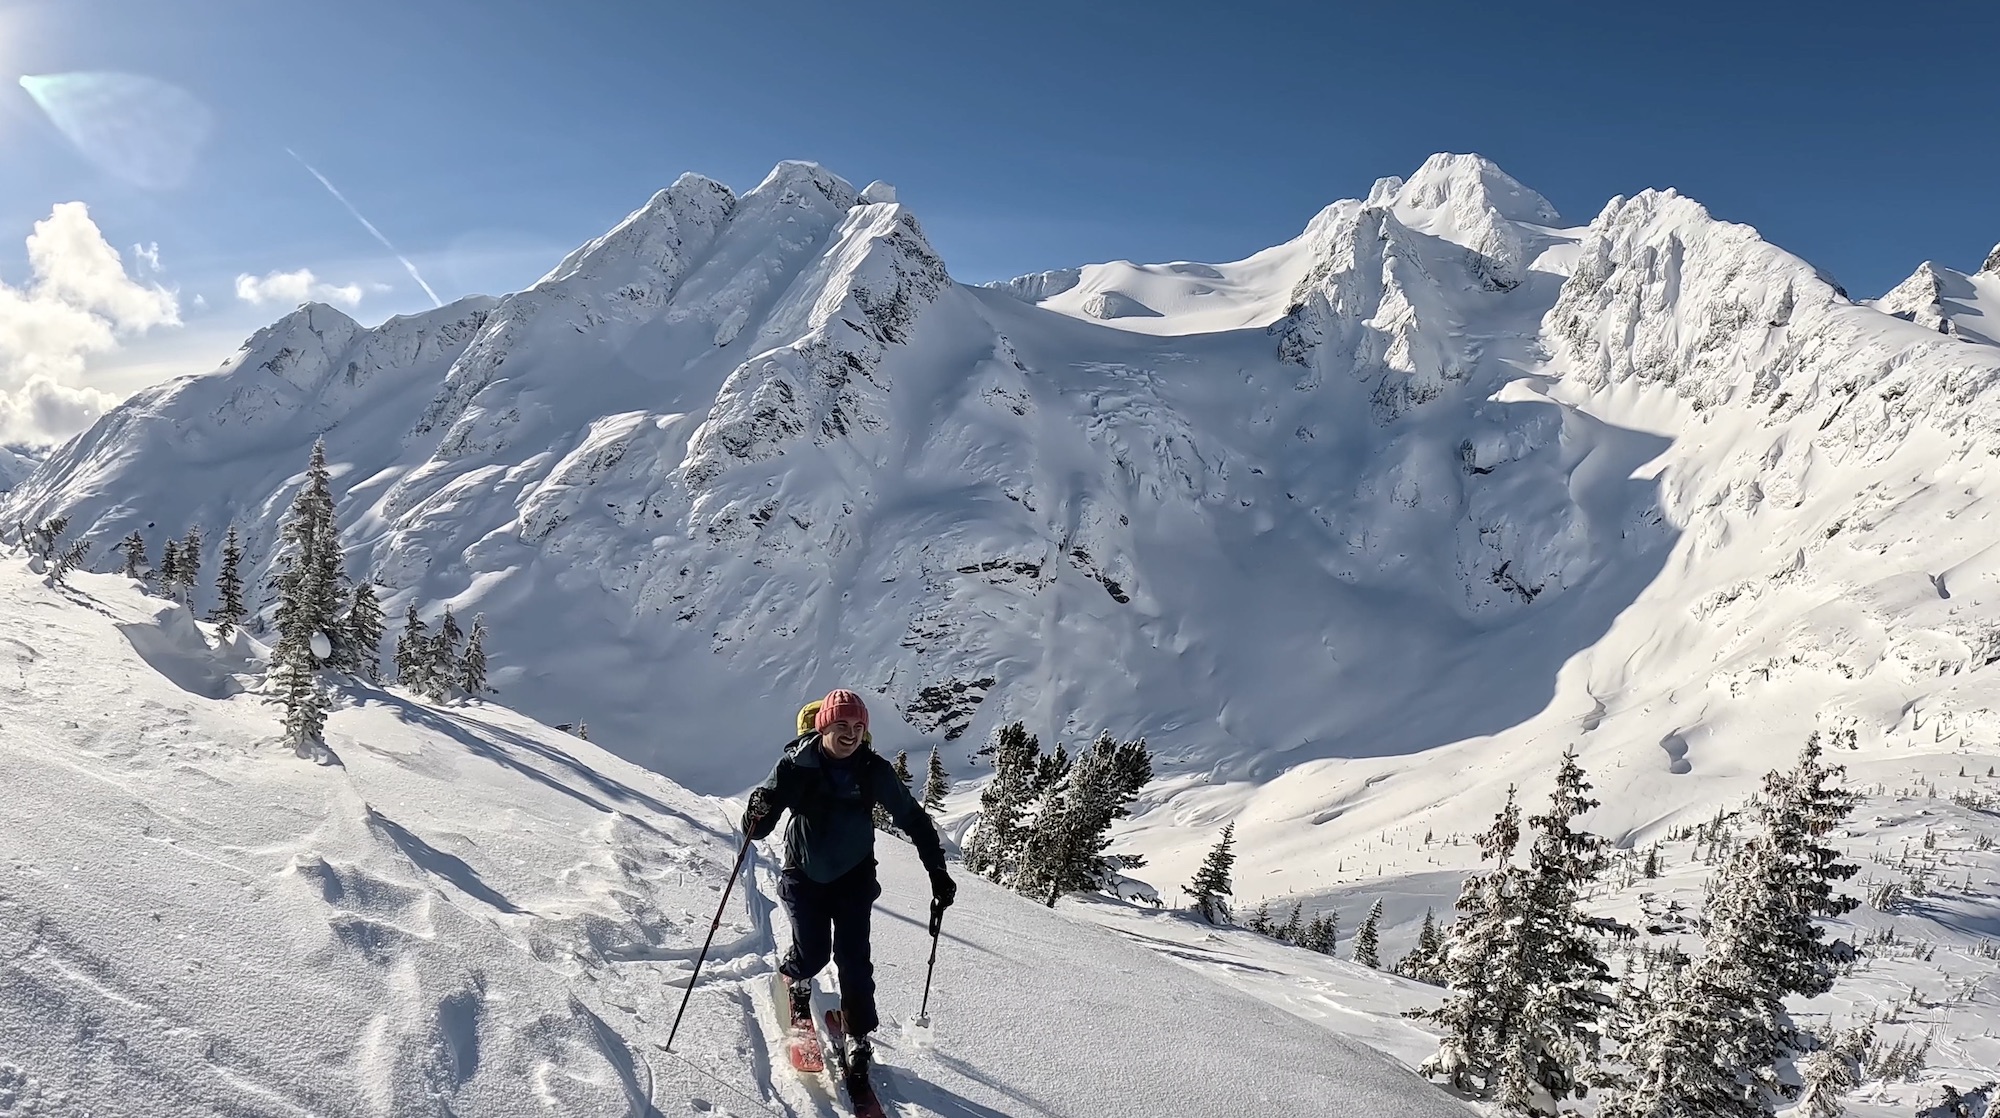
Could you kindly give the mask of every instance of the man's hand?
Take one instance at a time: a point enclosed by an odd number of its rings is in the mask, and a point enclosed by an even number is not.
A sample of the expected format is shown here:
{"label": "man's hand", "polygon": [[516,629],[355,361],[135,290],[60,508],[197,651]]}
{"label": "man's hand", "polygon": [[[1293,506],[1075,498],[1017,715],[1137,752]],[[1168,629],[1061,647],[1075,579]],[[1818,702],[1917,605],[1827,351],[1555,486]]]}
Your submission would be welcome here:
{"label": "man's hand", "polygon": [[953,903],[957,889],[956,884],[944,869],[940,867],[930,871],[930,877],[934,899],[939,906],[947,907]]}
{"label": "man's hand", "polygon": [[755,828],[761,821],[773,814],[772,793],[767,789],[760,787],[751,791],[743,821],[743,831],[748,832]]}

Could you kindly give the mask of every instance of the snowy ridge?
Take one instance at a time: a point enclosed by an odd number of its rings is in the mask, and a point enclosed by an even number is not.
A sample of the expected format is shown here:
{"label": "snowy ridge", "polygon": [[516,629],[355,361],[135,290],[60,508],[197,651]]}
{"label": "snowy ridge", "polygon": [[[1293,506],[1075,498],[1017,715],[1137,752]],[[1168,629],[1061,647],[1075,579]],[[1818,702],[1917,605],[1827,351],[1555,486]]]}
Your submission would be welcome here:
{"label": "snowy ridge", "polygon": [[1921,326],[1970,341],[2000,345],[2000,246],[1996,246],[1978,274],[1967,275],[1926,260],[1911,276],[1871,305]]}

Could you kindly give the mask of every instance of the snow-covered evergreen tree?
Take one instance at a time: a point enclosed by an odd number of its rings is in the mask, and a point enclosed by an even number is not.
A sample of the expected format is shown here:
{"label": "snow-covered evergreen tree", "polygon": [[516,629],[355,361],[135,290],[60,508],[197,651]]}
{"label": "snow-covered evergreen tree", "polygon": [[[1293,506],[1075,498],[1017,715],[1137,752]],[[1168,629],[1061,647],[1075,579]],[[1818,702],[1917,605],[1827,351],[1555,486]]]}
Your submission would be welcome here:
{"label": "snow-covered evergreen tree", "polygon": [[1441,984],[1443,980],[1443,945],[1434,910],[1427,908],[1417,943],[1395,966],[1395,972],[1405,977],[1430,984]]}
{"label": "snow-covered evergreen tree", "polygon": [[1034,772],[1027,795],[1030,801],[1044,797],[1069,773],[1072,763],[1063,744],[1059,742],[1053,752],[1037,756]]}
{"label": "snow-covered evergreen tree", "polygon": [[1268,901],[1260,903],[1258,907],[1244,925],[1249,930],[1258,934],[1275,938],[1276,928],[1271,918]]}
{"label": "snow-covered evergreen tree", "polygon": [[1445,950],[1444,979],[1450,994],[1440,1007],[1413,1015],[1436,1022],[1444,1031],[1438,1051],[1420,1066],[1420,1073],[1430,1077],[1441,1076],[1460,1092],[1477,1093],[1494,1081],[1503,1037],[1498,1031],[1504,995],[1494,967],[1512,942],[1512,927],[1521,915],[1521,871],[1511,863],[1520,839],[1520,812],[1513,787],[1490,828],[1475,840],[1493,869],[1465,878],[1456,905],[1459,914],[1452,925]]}
{"label": "snow-covered evergreen tree", "polygon": [[80,540],[63,545],[61,537],[69,525],[69,516],[59,515],[49,519],[31,533],[22,527],[24,540],[30,553],[30,569],[45,576],[45,582],[51,586],[65,586],[67,574],[83,564],[91,547],[90,541]]}
{"label": "snow-covered evergreen tree", "polygon": [[1763,840],[1770,853],[1772,897],[1785,905],[1774,921],[1779,985],[1784,991],[1810,997],[1825,993],[1832,985],[1835,965],[1852,953],[1848,944],[1828,944],[1817,918],[1844,916],[1860,904],[1859,898],[1838,892],[1837,885],[1857,873],[1857,865],[1839,861],[1839,853],[1819,840],[1849,817],[1859,796],[1834,784],[1844,775],[1844,766],[1825,766],[1819,733],[1810,735],[1795,766],[1789,771],[1767,773],[1758,807]]}
{"label": "snow-covered evergreen tree", "polygon": [[181,542],[179,550],[180,568],[180,597],[183,605],[192,610],[194,592],[198,586],[202,564],[202,551],[204,540],[200,527],[196,525],[190,527]]}
{"label": "snow-covered evergreen tree", "polygon": [[236,528],[231,524],[226,530],[217,582],[218,605],[210,615],[210,620],[216,624],[218,633],[226,639],[248,616],[243,597],[244,588],[240,568],[243,556],[243,550]]}
{"label": "snow-covered evergreen tree", "polygon": [[488,631],[483,614],[475,615],[472,629],[468,636],[466,646],[459,660],[457,681],[461,690],[470,697],[476,697],[486,692],[487,657],[484,647]]}
{"label": "snow-covered evergreen tree", "polygon": [[1372,968],[1380,968],[1379,949],[1379,925],[1383,909],[1383,901],[1378,898],[1371,906],[1355,935],[1352,959],[1358,964]]}
{"label": "snow-covered evergreen tree", "polygon": [[1338,942],[1338,915],[1334,910],[1328,910],[1307,922],[1300,933],[1296,946],[1321,954],[1334,955]]}
{"label": "snow-covered evergreen tree", "polygon": [[1572,827],[1572,821],[1597,806],[1573,751],[1566,751],[1561,760],[1549,810],[1528,820],[1536,835],[1523,878],[1521,916],[1498,963],[1502,985],[1511,995],[1501,1001],[1499,1031],[1503,1047],[1499,1102],[1506,1112],[1553,1115],[1564,1097],[1581,1093],[1598,1056],[1598,1020],[1609,1003],[1610,974],[1587,927],[1580,906],[1582,887],[1595,880],[1609,863],[1603,839]]}
{"label": "snow-covered evergreen tree", "polygon": [[58,550],[48,565],[47,584],[54,586],[65,586],[67,574],[83,565],[92,546],[89,540],[76,540]]}
{"label": "snow-covered evergreen tree", "polygon": [[926,811],[934,815],[941,813],[944,807],[944,800],[950,789],[949,777],[944,767],[937,747],[933,746],[928,763],[927,776],[922,797],[922,804]]}
{"label": "snow-covered evergreen tree", "polygon": [[1286,942],[1295,943],[1303,936],[1305,925],[1303,919],[1302,902],[1296,902],[1289,916],[1283,924],[1277,926],[1272,933],[1273,937]]}
{"label": "snow-covered evergreen tree", "polygon": [[145,541],[141,532],[135,530],[125,538],[114,549],[123,559],[122,573],[127,579],[142,579],[146,576],[148,560]]}
{"label": "snow-covered evergreen tree", "polygon": [[1101,889],[1107,884],[1112,870],[1104,855],[1113,822],[1129,814],[1129,805],[1152,776],[1151,758],[1142,740],[1119,744],[1107,734],[1101,735],[1088,751],[1078,754],[1037,813],[1011,884],[1018,892],[1042,898],[1050,907],[1064,893]]}
{"label": "snow-covered evergreen tree", "polygon": [[345,651],[346,669],[370,680],[378,680],[380,672],[379,649],[387,624],[372,581],[362,580],[355,587],[341,625],[340,644]]}
{"label": "snow-covered evergreen tree", "polygon": [[1803,1080],[1803,1088],[1797,1112],[1804,1118],[1840,1118],[1845,1109],[1841,1096],[1854,1089],[1859,1080],[1854,1060],[1847,1053],[1829,1047],[1815,1050],[1797,1061],[1797,1068]]}
{"label": "snow-covered evergreen tree", "polygon": [[286,707],[286,734],[299,756],[314,756],[318,750],[329,699],[316,674],[325,661],[321,648],[330,656],[332,636],[337,628],[338,590],[344,574],[323,442],[316,442],[309,460],[306,482],[295,498],[281,531],[281,547],[277,562],[278,602],[274,612],[279,638],[273,653],[272,674],[277,677],[279,696]]}
{"label": "snow-covered evergreen tree", "polygon": [[444,610],[437,630],[432,636],[424,669],[424,676],[427,684],[426,695],[434,702],[444,702],[455,683],[456,666],[459,655],[459,644],[464,635],[448,605]]}
{"label": "snow-covered evergreen tree", "polygon": [[1762,1118],[1770,1111],[1744,1090],[1737,1070],[1718,1061],[1717,1003],[1713,991],[1703,989],[1697,976],[1670,969],[1656,976],[1638,1025],[1617,1058],[1629,1069],[1598,1107],[1599,1118]]}
{"label": "snow-covered evergreen tree", "polygon": [[428,693],[430,687],[428,672],[431,643],[426,623],[422,620],[415,604],[411,602],[406,609],[405,626],[397,641],[393,659],[398,684],[418,694]]}
{"label": "snow-covered evergreen tree", "polygon": [[1033,798],[1040,754],[1039,741],[1018,721],[1001,728],[996,735],[994,754],[994,777],[981,794],[978,824],[963,856],[966,869],[997,882],[1004,882],[1013,872],[1027,830],[1021,819]]}
{"label": "snow-covered evergreen tree", "polygon": [[1187,888],[1196,912],[1212,925],[1229,921],[1228,903],[1222,899],[1232,895],[1231,873],[1235,857],[1233,850],[1233,822],[1225,826],[1217,844],[1209,853]]}
{"label": "snow-covered evergreen tree", "polygon": [[69,516],[59,515],[50,518],[30,532],[24,524],[20,526],[24,544],[32,556],[46,562],[53,560],[60,537],[67,529]]}
{"label": "snow-covered evergreen tree", "polygon": [[176,601],[180,599],[183,576],[180,553],[181,545],[179,539],[169,538],[163,543],[161,560],[158,570],[158,583],[160,591]]}

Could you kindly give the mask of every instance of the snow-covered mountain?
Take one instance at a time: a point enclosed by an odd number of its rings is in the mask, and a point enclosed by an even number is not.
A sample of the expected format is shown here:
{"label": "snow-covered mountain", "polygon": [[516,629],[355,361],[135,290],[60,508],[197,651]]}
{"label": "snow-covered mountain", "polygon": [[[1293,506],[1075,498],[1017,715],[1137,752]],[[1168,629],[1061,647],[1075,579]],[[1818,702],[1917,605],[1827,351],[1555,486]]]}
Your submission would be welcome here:
{"label": "snow-covered mountain", "polygon": [[1145,734],[1164,777],[1120,835],[1171,892],[1228,820],[1237,822],[1249,895],[1328,893],[1358,876],[1356,852],[1390,829],[1470,830],[1513,781],[1538,789],[1561,747],[1578,745],[1606,803],[1594,825],[1631,842],[1740,794],[1818,725],[1850,730],[1863,757],[1994,747],[2000,632],[1980,606],[1994,592],[1993,461],[2000,350],[1859,305],[1810,265],[1669,190],[1615,199],[1583,227],[1479,156],[1439,156],[1313,218],[1298,238],[1235,263],[1092,264],[977,289],[955,283],[911,212],[881,183],[859,191],[819,166],[785,163],[747,194],[687,175],[526,291],[363,327],[328,306],[308,305],[258,334],[222,370],[144,391],[63,449],[4,502],[0,524],[62,511],[104,551],[121,535],[237,523],[261,569],[315,436],[335,463],[350,569],[380,578],[392,617],[408,602],[487,614],[500,697],[547,722],[588,722],[594,741],[703,792],[736,792],[766,771],[800,699],[848,684],[875,700],[878,740],[891,751],[941,739],[958,775],[994,726],[1019,717],[1048,739]]}
{"label": "snow-covered mountain", "polygon": [[0,447],[0,492],[10,490],[28,477],[40,463],[37,459],[5,447]]}
{"label": "snow-covered mountain", "polygon": [[1871,305],[1894,315],[1946,334],[1988,344],[2000,344],[2000,246],[1995,247],[1976,274],[1965,274],[1926,260],[1911,276]]}

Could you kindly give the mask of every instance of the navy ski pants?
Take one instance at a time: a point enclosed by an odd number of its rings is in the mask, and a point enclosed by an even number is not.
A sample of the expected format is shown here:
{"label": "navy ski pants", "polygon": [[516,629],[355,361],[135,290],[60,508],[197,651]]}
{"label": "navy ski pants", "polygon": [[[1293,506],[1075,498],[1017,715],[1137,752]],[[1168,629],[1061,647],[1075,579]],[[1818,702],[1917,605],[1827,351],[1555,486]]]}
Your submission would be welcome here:
{"label": "navy ski pants", "polygon": [[870,921],[873,903],[882,894],[873,859],[829,883],[820,883],[795,870],[785,870],[778,890],[792,925],[794,939],[779,969],[787,979],[796,981],[816,976],[832,958],[837,970],[846,1028],[850,1034],[868,1033],[878,1026],[870,942]]}

